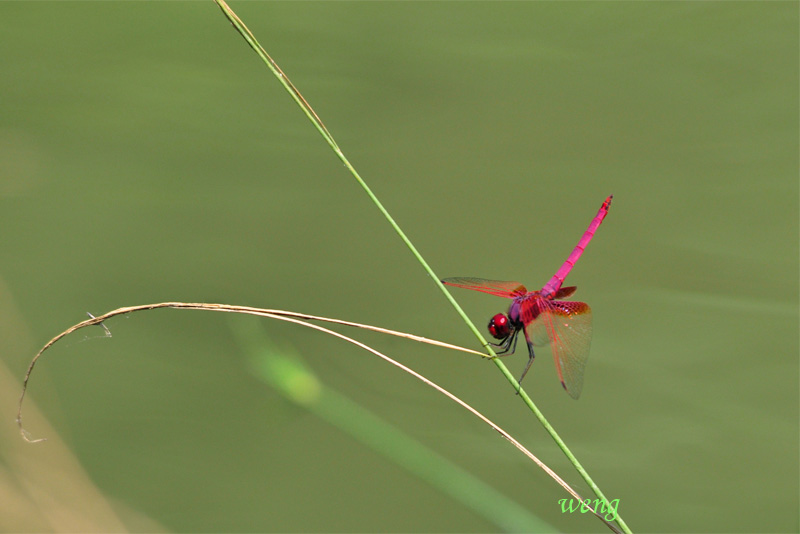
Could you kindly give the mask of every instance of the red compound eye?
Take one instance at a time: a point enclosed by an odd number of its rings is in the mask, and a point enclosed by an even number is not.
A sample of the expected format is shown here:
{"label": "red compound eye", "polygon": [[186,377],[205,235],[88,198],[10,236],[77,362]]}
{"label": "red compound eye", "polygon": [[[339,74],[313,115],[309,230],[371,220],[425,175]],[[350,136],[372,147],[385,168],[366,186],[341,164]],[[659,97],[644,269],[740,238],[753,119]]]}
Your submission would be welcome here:
{"label": "red compound eye", "polygon": [[507,316],[501,313],[493,316],[488,325],[488,331],[495,339],[502,340],[506,338],[510,335],[512,330]]}

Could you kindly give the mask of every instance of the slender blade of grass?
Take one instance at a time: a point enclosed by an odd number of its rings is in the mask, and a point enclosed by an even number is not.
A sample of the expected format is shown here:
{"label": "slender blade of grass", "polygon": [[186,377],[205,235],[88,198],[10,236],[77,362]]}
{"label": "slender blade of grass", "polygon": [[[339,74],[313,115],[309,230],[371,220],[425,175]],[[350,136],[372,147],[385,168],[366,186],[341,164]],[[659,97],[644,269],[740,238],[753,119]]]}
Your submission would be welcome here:
{"label": "slender blade of grass", "polygon": [[[496,358],[491,346],[443,284],[430,266],[349,161],[317,114],[277,64],[260,44],[253,34],[233,11],[224,0],[214,0],[228,20],[256,53],[265,63],[319,132],[383,215],[423,268],[429,275],[480,343],[489,353],[499,370],[514,387],[524,402],[537,418],[594,493],[605,502],[610,502],[555,430],[500,359]],[[625,533],[632,532],[619,515],[616,520]]]}
{"label": "slender blade of grass", "polygon": [[508,532],[554,532],[556,528],[539,518],[487,484],[365,408],[318,380],[291,348],[277,346],[268,338],[258,322],[230,321],[236,340],[245,352],[255,376],[319,417],[451,497],[499,528]]}
{"label": "slender blade of grass", "polygon": [[[390,331],[377,327],[328,318],[280,310],[273,310],[233,305],[209,303],[164,302],[119,308],[98,316],[89,314],[90,318],[72,326],[57,335],[44,345],[31,361],[26,372],[18,405],[17,420],[18,428],[23,438],[30,443],[42,442],[44,438],[32,439],[23,424],[22,409],[30,378],[37,363],[44,353],[61,339],[78,330],[92,326],[100,326],[110,334],[104,323],[111,318],[137,312],[166,308],[221,312],[251,315],[285,321],[318,331],[352,344],[380,358],[427,385],[468,411],[493,429],[539,467],[577,501],[583,500],[579,494],[551,469],[508,433],[474,408],[453,394],[427,378],[371,347],[343,334],[309,322],[309,320],[326,322],[363,328],[390,333],[419,342],[443,346],[448,345],[410,334]],[[302,370],[300,365],[285,358],[268,367],[270,379],[276,387],[299,404],[308,404],[320,395],[320,382],[311,374]],[[589,512],[605,523],[613,532],[620,532],[617,528],[606,520],[600,513],[588,506],[582,506]]]}

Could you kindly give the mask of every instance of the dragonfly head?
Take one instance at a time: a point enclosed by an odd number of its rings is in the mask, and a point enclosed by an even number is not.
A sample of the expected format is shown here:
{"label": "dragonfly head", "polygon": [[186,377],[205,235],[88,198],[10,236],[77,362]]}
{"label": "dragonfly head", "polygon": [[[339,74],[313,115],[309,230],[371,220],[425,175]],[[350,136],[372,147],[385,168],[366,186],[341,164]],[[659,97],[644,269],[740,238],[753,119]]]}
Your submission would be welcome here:
{"label": "dragonfly head", "polygon": [[493,337],[499,340],[504,340],[511,334],[513,329],[508,318],[505,314],[499,313],[492,317],[488,325],[488,331]]}

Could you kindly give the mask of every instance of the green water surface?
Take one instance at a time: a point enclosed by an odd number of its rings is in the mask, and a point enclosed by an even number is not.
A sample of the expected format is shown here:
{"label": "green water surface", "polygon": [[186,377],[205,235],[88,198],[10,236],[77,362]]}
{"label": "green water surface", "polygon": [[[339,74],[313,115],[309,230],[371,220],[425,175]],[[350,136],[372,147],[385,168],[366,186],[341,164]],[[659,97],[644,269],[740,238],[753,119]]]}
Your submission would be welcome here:
{"label": "green water surface", "polygon": [[[607,194],[615,194],[611,212],[567,281],[594,310],[594,339],[581,400],[571,400],[559,385],[549,352],[541,350],[524,386],[636,532],[798,532],[798,522],[798,165],[798,6],[797,2],[232,2],[238,13],[315,108],[349,157],[439,275],[513,279],[540,288],[564,261]],[[121,306],[173,300],[229,303],[300,311],[370,323],[478,348],[475,340],[321,138],[212,2],[0,2],[0,244],[0,356],[8,377],[0,413],[0,530],[69,530],[53,507],[22,507],[37,495],[26,470],[51,463],[59,440],[126,529],[207,532],[492,532],[500,528],[265,386],[252,375],[224,315],[160,310],[110,321],[111,340],[98,331],[75,334],[45,356],[30,386],[31,415],[31,431],[52,440],[23,448],[14,427],[15,400],[29,359],[49,338],[77,321]],[[562,490],[496,434],[424,386],[353,347],[290,326],[263,321],[270,337],[293,345],[323,380],[564,532],[604,531],[602,524],[584,514],[561,514]],[[477,358],[364,334],[364,338],[467,400],[517,437],[583,493],[586,487],[493,365]],[[479,326],[509,303],[483,294],[453,291]],[[69,509],[92,521],[81,492]],[[504,360],[515,375],[523,369],[524,354]],[[60,467],[39,475],[45,486],[59,478]]]}

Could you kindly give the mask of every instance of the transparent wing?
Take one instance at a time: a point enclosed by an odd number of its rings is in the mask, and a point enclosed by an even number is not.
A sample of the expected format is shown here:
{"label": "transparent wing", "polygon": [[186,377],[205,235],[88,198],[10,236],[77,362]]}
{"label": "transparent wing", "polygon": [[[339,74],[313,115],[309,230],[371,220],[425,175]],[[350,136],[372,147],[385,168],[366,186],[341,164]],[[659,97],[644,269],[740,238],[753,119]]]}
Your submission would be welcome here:
{"label": "transparent wing", "polygon": [[479,291],[497,296],[509,298],[514,298],[526,294],[528,290],[521,283],[513,281],[503,281],[469,277],[454,277],[442,279],[442,283],[446,285]]}
{"label": "transparent wing", "polygon": [[589,354],[592,332],[592,316],[590,307],[582,302],[554,301],[539,299],[540,312],[528,328],[534,344],[543,345],[550,343],[559,377],[563,386],[570,396],[576,399],[580,396],[583,385],[583,376]]}

